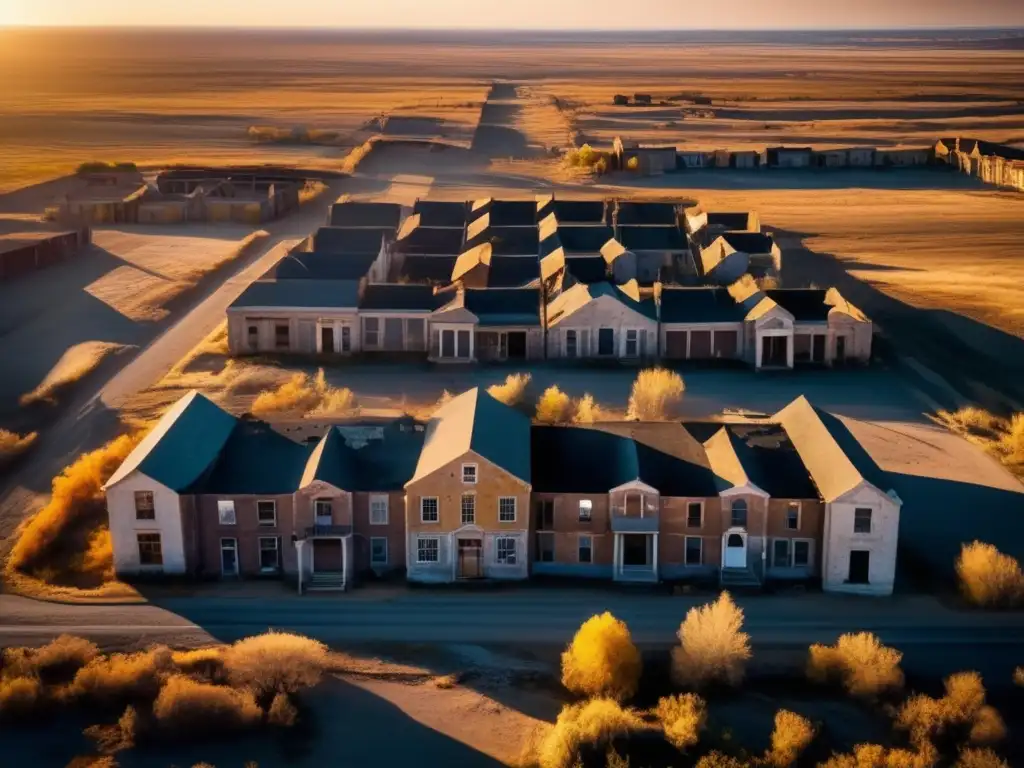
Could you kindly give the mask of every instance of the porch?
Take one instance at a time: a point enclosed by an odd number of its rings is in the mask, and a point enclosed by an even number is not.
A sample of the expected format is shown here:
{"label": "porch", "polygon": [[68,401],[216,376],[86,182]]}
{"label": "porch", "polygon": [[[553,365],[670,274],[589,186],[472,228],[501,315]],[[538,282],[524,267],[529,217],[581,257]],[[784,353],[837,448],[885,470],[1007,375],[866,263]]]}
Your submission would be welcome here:
{"label": "porch", "polygon": [[[655,520],[654,530],[649,532],[614,532],[613,555],[613,580],[624,582],[652,583],[659,581],[658,568],[658,544],[657,521]],[[615,527],[613,519],[613,532]]]}
{"label": "porch", "polygon": [[345,591],[350,581],[353,561],[352,527],[348,526],[322,523],[305,528],[304,537],[295,540],[297,560],[298,588],[299,595],[305,590],[309,591]]}

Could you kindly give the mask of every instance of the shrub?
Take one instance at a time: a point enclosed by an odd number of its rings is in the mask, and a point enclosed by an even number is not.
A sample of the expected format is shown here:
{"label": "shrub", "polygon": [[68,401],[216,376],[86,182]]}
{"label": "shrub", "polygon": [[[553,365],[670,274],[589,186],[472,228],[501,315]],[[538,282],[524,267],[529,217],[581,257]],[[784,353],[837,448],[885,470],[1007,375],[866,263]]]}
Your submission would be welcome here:
{"label": "shrub", "polygon": [[658,368],[644,370],[639,373],[633,385],[628,404],[627,418],[643,421],[661,421],[670,418],[670,409],[681,400],[685,387],[681,376],[673,371]]}
{"label": "shrub", "polygon": [[882,645],[876,636],[870,633],[850,633],[841,636],[835,646],[813,645],[809,648],[808,676],[813,680],[820,683],[835,681],[842,685],[851,696],[872,698],[886,692],[900,690],[905,682],[899,665],[903,655],[899,651]]}
{"label": "shrub", "polygon": [[621,700],[631,697],[636,691],[642,667],[642,660],[639,652],[633,643],[627,626],[609,612],[594,616],[584,622],[562,655],[562,683],[569,691],[590,696],[601,696]]}
{"label": "shrub", "polygon": [[124,705],[134,702],[149,702],[158,696],[164,680],[171,671],[173,663],[171,653],[166,647],[159,646],[148,651],[132,654],[113,654],[108,657],[97,657],[79,670],[70,686],[68,693],[71,697],[102,706]]}
{"label": "shrub", "polygon": [[577,401],[575,414],[573,418],[573,422],[579,424],[591,424],[597,421],[603,420],[605,416],[601,409],[590,394],[584,394],[584,396]]}
{"label": "shrub", "polygon": [[84,735],[91,739],[95,742],[97,750],[106,754],[111,754],[134,747],[140,734],[140,719],[134,706],[129,705],[114,725],[96,725],[90,726],[83,731]]}
{"label": "shrub", "polygon": [[956,764],[956,768],[1010,768],[1010,764],[1001,758],[992,749],[966,749],[962,751]]}
{"label": "shrub", "polygon": [[750,764],[742,761],[734,757],[715,750],[701,757],[695,765],[695,768],[750,768]]}
{"label": "shrub", "polygon": [[37,649],[23,648],[10,648],[3,652],[3,674],[12,677],[38,677],[42,683],[49,685],[66,683],[71,681],[79,670],[99,655],[99,649],[94,643],[79,637],[68,635],[62,635],[49,643]]}
{"label": "shrub", "polygon": [[855,747],[852,755],[833,755],[829,760],[820,764],[819,768],[932,768],[938,759],[935,750],[929,745],[924,745],[920,750],[915,751],[899,748],[889,748],[873,744],[860,744]]}
{"label": "shrub", "polygon": [[733,601],[728,592],[723,592],[716,602],[690,609],[678,632],[681,645],[672,650],[672,677],[678,684],[697,687],[716,681],[736,685],[742,680],[745,664],[751,654],[748,634],[741,631],[743,622],[743,612]]}
{"label": "shrub", "polygon": [[1004,434],[1000,437],[1000,448],[1005,455],[1007,462],[1013,464],[1024,464],[1024,413],[1018,413],[1013,415]]}
{"label": "shrub", "polygon": [[42,696],[42,688],[38,679],[30,677],[7,677],[0,680],[0,721],[27,718],[35,713],[40,704]]}
{"label": "shrub", "polygon": [[995,709],[985,703],[985,691],[980,675],[975,672],[962,672],[949,676],[945,681],[946,694],[941,698],[937,699],[924,695],[913,696],[904,703],[897,714],[896,727],[909,733],[912,742],[916,744],[933,743],[939,736],[949,742],[958,743],[966,741],[976,745],[986,745],[996,743],[1005,737],[1006,729],[1001,717]]}
{"label": "shrub", "polygon": [[356,401],[353,392],[346,388],[333,388],[327,382],[323,369],[319,369],[316,375],[311,378],[308,374],[297,373],[275,389],[262,391],[254,400],[251,410],[256,415],[264,417],[282,414],[327,416],[346,413],[355,409]]}
{"label": "shrub", "polygon": [[805,749],[809,746],[815,735],[815,730],[812,724],[807,718],[787,710],[781,710],[775,715],[774,728],[771,737],[771,747],[766,759],[770,765],[782,768],[793,765]]}
{"label": "shrub", "polygon": [[0,468],[9,463],[26,452],[36,441],[38,434],[34,432],[23,435],[0,428]]}
{"label": "shrub", "polygon": [[661,724],[667,740],[680,750],[684,750],[697,744],[699,740],[699,733],[704,729],[706,721],[706,706],[704,700],[694,694],[690,693],[664,697],[659,700],[654,713]]}
{"label": "shrub", "polygon": [[537,760],[541,768],[572,768],[581,763],[585,753],[606,749],[615,739],[649,728],[633,710],[624,709],[613,699],[597,698],[578,704],[565,706],[558,716],[556,722],[539,744]]}
{"label": "shrub", "polygon": [[165,735],[205,736],[252,727],[262,719],[262,713],[251,692],[199,682],[180,675],[174,675],[167,679],[153,705],[153,713],[157,727]]}
{"label": "shrub", "polygon": [[172,652],[172,663],[180,673],[201,680],[213,683],[222,683],[226,681],[227,677],[224,665],[224,654],[222,648],[205,648],[199,649]]}
{"label": "shrub", "polygon": [[569,167],[578,168],[591,169],[600,174],[607,172],[609,161],[607,152],[596,150],[588,144],[584,144],[577,149],[570,149],[565,156],[565,165]]}
{"label": "shrub", "polygon": [[51,497],[47,505],[27,521],[14,544],[8,562],[8,568],[26,570],[38,564],[61,537],[70,527],[91,515],[102,516],[104,500],[102,486],[139,442],[143,435],[136,433],[131,435],[123,435],[93,451],[82,455],[53,480]]}
{"label": "shrub", "polygon": [[116,162],[88,161],[79,165],[76,171],[77,174],[99,173],[116,171],[117,172],[129,172],[138,170],[136,164],[132,162]]}
{"label": "shrub", "polygon": [[112,538],[108,527],[104,526],[93,532],[89,538],[85,553],[83,554],[80,568],[83,573],[90,574],[104,581],[113,581],[116,577],[113,560]]}
{"label": "shrub", "polygon": [[537,404],[536,413],[536,418],[538,422],[551,424],[564,423],[569,420],[571,408],[571,401],[568,395],[562,392],[558,387],[553,385],[545,390]]}
{"label": "shrub", "polygon": [[491,396],[508,406],[514,406],[521,402],[531,378],[530,374],[517,373],[508,375],[503,383],[490,386],[487,391]]}
{"label": "shrub", "polygon": [[984,607],[1005,607],[1015,605],[1024,600],[1024,574],[1017,560],[1000,552],[995,546],[978,541],[963,545],[956,564],[956,568],[961,589],[966,598],[973,604]]}
{"label": "shrub", "polygon": [[294,693],[304,688],[314,686],[319,682],[327,663],[327,648],[323,643],[298,635],[271,631],[265,634],[240,640],[224,651],[224,663],[230,680],[233,684],[250,688],[260,699],[278,693]]}
{"label": "shrub", "polygon": [[298,711],[290,699],[287,694],[280,692],[275,695],[267,712],[267,717],[268,723],[274,726],[287,728],[293,726],[296,722],[298,718]]}
{"label": "shrub", "polygon": [[639,159],[636,155],[628,159],[626,166],[627,169],[631,171],[635,171],[639,170]]}

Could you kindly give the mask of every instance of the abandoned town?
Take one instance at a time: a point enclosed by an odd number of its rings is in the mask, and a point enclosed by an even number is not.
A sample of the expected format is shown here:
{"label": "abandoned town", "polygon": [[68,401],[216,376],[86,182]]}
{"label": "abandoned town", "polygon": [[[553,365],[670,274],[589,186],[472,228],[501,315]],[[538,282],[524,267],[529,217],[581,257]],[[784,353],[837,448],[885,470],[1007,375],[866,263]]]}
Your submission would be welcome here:
{"label": "abandoned town", "polygon": [[[691,18],[657,0],[602,30],[578,31],[563,5],[494,9],[467,25],[441,0],[436,23],[391,0],[372,13],[295,0],[304,29],[281,8],[253,0],[250,19],[227,19],[219,6],[160,9],[56,1],[0,13],[0,766],[365,766],[995,768],[1024,764],[1024,15],[1014,4],[986,0],[971,8],[836,4],[833,17],[784,1],[774,22],[758,4],[728,0],[721,9],[772,31],[730,30],[703,8]],[[922,29],[910,14],[942,14],[946,29]]]}

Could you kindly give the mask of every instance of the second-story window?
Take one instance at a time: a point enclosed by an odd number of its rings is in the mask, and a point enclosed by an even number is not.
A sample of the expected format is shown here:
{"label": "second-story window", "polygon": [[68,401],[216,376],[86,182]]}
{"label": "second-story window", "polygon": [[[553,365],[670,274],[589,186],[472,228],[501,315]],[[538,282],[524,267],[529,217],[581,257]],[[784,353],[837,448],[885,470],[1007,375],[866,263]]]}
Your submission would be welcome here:
{"label": "second-story window", "polygon": [[271,527],[276,525],[276,502],[272,500],[265,500],[261,501],[257,501],[257,511],[258,525]]}
{"label": "second-story window", "polygon": [[731,509],[731,527],[747,527],[747,511],[748,513],[747,502],[743,499],[739,499],[732,502]]}
{"label": "second-story window", "polygon": [[703,505],[699,502],[690,502],[687,506],[687,528],[701,528],[703,520]]}
{"label": "second-story window", "polygon": [[477,470],[478,468],[476,464],[462,464],[462,482],[465,484],[477,484]]}
{"label": "second-story window", "polygon": [[872,510],[869,508],[856,508],[854,515],[854,533],[863,534],[870,534],[872,530]]}
{"label": "second-story window", "polygon": [[136,515],[136,520],[155,520],[155,505],[153,492],[149,491],[136,491],[134,495]]}
{"label": "second-story window", "polygon": [[316,499],[314,502],[314,512],[317,524],[330,524],[332,517],[332,508],[330,499]]}
{"label": "second-story window", "polygon": [[218,510],[218,516],[220,525],[236,525],[236,520],[235,505],[233,500],[220,500],[217,502]]}
{"label": "second-story window", "polygon": [[800,526],[800,503],[792,502],[788,504],[786,516],[786,526],[788,530],[799,530]]}
{"label": "second-story window", "polygon": [[461,522],[463,525],[475,523],[475,506],[476,496],[473,494],[463,494],[461,500]]}
{"label": "second-story window", "polygon": [[579,521],[584,522],[590,522],[592,519],[592,501],[588,499],[579,500]]}

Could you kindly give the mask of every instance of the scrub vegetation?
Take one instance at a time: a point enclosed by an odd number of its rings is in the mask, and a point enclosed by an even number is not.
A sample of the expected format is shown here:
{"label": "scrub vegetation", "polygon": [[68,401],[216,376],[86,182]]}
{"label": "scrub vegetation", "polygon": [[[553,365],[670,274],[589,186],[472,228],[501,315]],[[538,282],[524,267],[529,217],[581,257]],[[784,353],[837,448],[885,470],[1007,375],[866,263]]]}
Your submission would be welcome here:
{"label": "scrub vegetation", "polygon": [[956,569],[962,593],[970,603],[983,608],[1004,608],[1017,606],[1024,602],[1024,574],[1018,561],[1014,558],[1001,552],[992,544],[976,541],[963,545],[956,563]]}
{"label": "scrub vegetation", "polygon": [[312,377],[305,373],[297,373],[275,388],[262,391],[256,398],[252,405],[252,413],[262,418],[286,416],[331,416],[349,414],[356,410],[357,404],[354,394],[350,389],[333,387],[328,384],[323,369],[319,369],[316,375]]}

